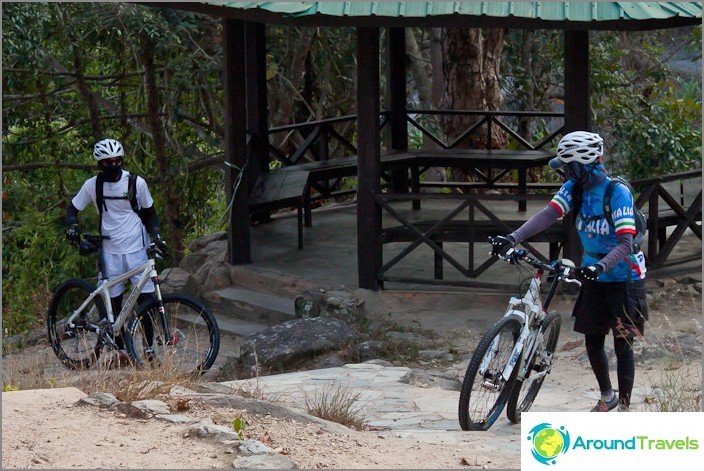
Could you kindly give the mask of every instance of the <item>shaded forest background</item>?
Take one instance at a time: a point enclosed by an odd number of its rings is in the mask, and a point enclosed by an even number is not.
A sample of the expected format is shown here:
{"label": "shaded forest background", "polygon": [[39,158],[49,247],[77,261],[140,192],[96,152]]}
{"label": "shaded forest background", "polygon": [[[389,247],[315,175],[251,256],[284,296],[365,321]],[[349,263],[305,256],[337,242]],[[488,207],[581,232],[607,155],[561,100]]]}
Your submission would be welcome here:
{"label": "shaded forest background", "polygon": [[[64,279],[75,276],[95,279],[93,258],[82,258],[65,240],[64,207],[83,182],[97,171],[92,156],[93,143],[107,136],[121,141],[126,149],[125,168],[147,178],[167,238],[174,253],[174,265],[186,252],[190,240],[225,228],[227,204],[223,184],[224,163],[221,64],[221,21],[205,15],[119,3],[3,3],[2,8],[3,45],[2,122],[2,302],[4,335],[15,335],[42,323],[53,288]],[[701,27],[645,32],[592,32],[590,56],[593,129],[606,137],[609,163],[614,172],[636,178],[701,167]],[[562,109],[562,32],[556,31],[407,29],[409,109],[489,109],[551,111]],[[301,28],[267,26],[267,79],[271,127],[355,113],[355,31],[351,28]],[[516,122],[521,134],[533,143],[549,133],[551,122]],[[295,148],[306,136],[290,133],[272,135],[272,144],[281,149]],[[459,123],[440,120],[427,124],[451,139]],[[97,232],[97,216],[83,210],[80,223],[85,231]],[[472,91],[465,77],[483,72],[481,91]],[[347,124],[336,130],[354,142],[355,126]],[[427,145],[417,131],[410,135],[411,147]],[[479,46],[485,53],[462,59],[473,53],[469,46]],[[382,71],[385,66],[385,35],[382,31]]]}

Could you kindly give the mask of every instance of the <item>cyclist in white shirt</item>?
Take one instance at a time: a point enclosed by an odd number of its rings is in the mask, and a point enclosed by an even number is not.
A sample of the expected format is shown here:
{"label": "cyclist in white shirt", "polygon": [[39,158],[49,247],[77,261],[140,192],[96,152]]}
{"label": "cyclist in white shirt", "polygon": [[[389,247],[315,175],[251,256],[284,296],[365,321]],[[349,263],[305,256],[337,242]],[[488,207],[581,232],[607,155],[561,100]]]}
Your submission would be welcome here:
{"label": "cyclist in white shirt", "polygon": [[[146,181],[137,175],[133,188],[130,188],[130,173],[122,169],[124,150],[120,142],[113,139],[103,139],[95,144],[93,154],[100,172],[86,181],[68,206],[66,220],[69,226],[66,232],[66,238],[74,244],[80,243],[80,234],[78,213],[92,203],[100,217],[100,234],[111,237],[103,241],[101,255],[103,259],[104,275],[109,279],[119,276],[147,261],[146,248],[149,244],[148,233],[165,254],[166,247],[160,236],[159,222]],[[121,311],[124,283],[120,283],[110,289],[113,311],[116,315]],[[139,303],[146,301],[155,290],[153,283],[149,279],[138,298]],[[116,342],[121,356],[126,357],[122,336],[116,336]],[[138,275],[130,279],[134,285],[138,280]],[[102,181],[102,199],[98,186]]]}

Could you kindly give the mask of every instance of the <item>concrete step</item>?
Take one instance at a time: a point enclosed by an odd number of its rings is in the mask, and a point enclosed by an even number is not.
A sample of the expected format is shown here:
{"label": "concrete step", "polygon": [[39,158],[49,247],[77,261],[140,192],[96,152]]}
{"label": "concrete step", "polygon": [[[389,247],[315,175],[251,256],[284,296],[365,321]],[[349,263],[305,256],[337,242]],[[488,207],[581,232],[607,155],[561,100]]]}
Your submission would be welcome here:
{"label": "concrete step", "polygon": [[252,332],[259,326],[266,327],[290,320],[295,319],[295,298],[289,298],[240,287],[227,287],[209,291],[201,296],[218,319],[219,324],[221,319],[225,322],[235,322],[234,327]]}

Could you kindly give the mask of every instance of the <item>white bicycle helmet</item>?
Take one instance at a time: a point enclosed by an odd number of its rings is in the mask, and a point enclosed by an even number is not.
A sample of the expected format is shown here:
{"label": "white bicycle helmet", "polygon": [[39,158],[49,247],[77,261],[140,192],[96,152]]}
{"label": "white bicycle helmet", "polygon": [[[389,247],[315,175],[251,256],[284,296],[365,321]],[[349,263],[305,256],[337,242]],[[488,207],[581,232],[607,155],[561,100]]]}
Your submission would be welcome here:
{"label": "white bicycle helmet", "polygon": [[123,147],[119,141],[112,139],[105,139],[96,143],[94,147],[93,154],[96,161],[124,156],[124,151]]}
{"label": "white bicycle helmet", "polygon": [[557,156],[550,161],[550,166],[554,169],[559,169],[570,163],[574,162],[585,165],[594,163],[598,158],[603,156],[603,139],[597,134],[584,131],[576,131],[566,134],[559,142],[557,148]]}

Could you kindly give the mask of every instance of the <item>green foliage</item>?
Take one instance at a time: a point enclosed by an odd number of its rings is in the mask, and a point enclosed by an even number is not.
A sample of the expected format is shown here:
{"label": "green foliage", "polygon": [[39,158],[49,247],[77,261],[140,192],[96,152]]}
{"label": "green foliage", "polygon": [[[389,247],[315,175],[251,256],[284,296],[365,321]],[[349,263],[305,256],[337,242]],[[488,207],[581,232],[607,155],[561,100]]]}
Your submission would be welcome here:
{"label": "green foliage", "polygon": [[[125,168],[147,178],[166,238],[175,228],[181,237],[190,239],[224,227],[225,200],[221,169],[213,166],[222,161],[222,93],[219,75],[222,53],[219,40],[221,23],[213,17],[123,3],[3,3],[3,162],[5,178],[3,185],[3,326],[5,334],[17,334],[42,321],[52,288],[69,276],[95,277],[95,259],[80,258],[64,239],[65,206],[85,180],[96,173],[91,151],[94,141],[106,137],[119,138],[126,149]],[[146,73],[149,56],[154,63],[158,95],[158,119],[165,143],[157,150],[152,128],[147,123]],[[98,232],[94,211],[88,209],[79,214],[83,231]],[[212,161],[211,166],[199,164],[206,159]]]}
{"label": "green foliage", "polygon": [[232,425],[233,429],[237,434],[240,440],[244,440],[244,431],[247,425],[246,421],[243,417],[239,416],[240,417],[237,417],[232,421]]}
{"label": "green foliage", "polygon": [[[596,119],[596,128],[607,137],[607,154],[612,172],[623,174],[631,178],[640,178],[693,169],[701,168],[701,109],[702,95],[700,81],[675,76],[661,60],[666,55],[661,41],[648,42],[642,32],[619,35],[597,34],[590,50],[591,59],[593,107]],[[630,48],[626,44],[642,46]]]}
{"label": "green foliage", "polygon": [[[2,7],[3,45],[3,249],[3,329],[13,335],[41,322],[52,288],[69,276],[94,277],[94,259],[80,257],[65,241],[63,220],[67,201],[96,170],[90,151],[94,141],[106,137],[118,138],[126,148],[125,168],[146,177],[165,233],[171,243],[185,246],[191,239],[226,228],[227,204],[223,179],[223,113],[221,20],[211,16],[120,2],[39,3],[9,2]],[[701,50],[701,26],[664,33],[618,34],[610,32],[590,34],[594,126],[607,137],[609,154],[630,178],[701,166],[701,80],[676,79],[662,64],[666,50],[688,57]],[[355,32],[353,28],[300,28],[266,25],[267,77],[271,126],[355,113]],[[503,69],[506,108],[524,110],[560,109],[563,41],[561,31],[511,31],[506,41]],[[528,141],[540,141],[556,127],[553,120],[511,122]],[[270,135],[272,144],[289,156],[308,135],[287,131]],[[89,209],[80,213],[82,230],[97,231],[95,213]],[[335,123],[335,131],[355,143],[356,127],[348,122]],[[439,118],[423,116],[423,124],[440,136]],[[329,155],[344,155],[348,150],[332,139]],[[157,97],[148,95],[148,72],[154,74]],[[420,147],[422,137],[414,131],[410,136],[411,147]],[[156,124],[146,119],[156,109]],[[354,187],[353,177],[344,183]],[[148,106],[156,97],[157,107]],[[157,140],[153,127],[161,131]]]}

